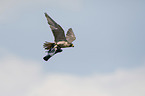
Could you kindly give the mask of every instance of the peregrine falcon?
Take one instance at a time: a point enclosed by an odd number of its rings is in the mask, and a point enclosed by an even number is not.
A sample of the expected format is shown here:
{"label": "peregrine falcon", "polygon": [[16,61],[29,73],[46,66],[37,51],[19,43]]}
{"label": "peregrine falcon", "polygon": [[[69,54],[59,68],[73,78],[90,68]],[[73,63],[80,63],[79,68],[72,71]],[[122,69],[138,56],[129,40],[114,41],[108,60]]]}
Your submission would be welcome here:
{"label": "peregrine falcon", "polygon": [[73,32],[72,28],[69,28],[67,32],[66,37],[63,29],[59,24],[57,24],[46,12],[45,14],[46,19],[47,17],[48,24],[49,24],[53,34],[55,40],[54,40],[55,42],[54,43],[50,42],[48,42],[46,41],[43,46],[45,49],[46,50],[50,50],[46,52],[48,52],[48,53],[43,59],[46,61],[51,57],[57,53],[62,52],[62,49],[61,48],[75,47],[74,46],[72,43],[76,38]]}

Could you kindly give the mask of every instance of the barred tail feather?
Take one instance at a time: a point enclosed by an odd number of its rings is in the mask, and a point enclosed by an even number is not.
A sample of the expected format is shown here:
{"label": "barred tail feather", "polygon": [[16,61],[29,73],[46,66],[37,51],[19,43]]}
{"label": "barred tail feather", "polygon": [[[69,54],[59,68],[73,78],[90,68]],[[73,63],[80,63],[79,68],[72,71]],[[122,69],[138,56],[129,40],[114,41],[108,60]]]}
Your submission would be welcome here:
{"label": "barred tail feather", "polygon": [[53,43],[45,41],[44,45],[42,46],[47,50],[48,50],[52,48],[52,45],[53,47],[55,43]]}

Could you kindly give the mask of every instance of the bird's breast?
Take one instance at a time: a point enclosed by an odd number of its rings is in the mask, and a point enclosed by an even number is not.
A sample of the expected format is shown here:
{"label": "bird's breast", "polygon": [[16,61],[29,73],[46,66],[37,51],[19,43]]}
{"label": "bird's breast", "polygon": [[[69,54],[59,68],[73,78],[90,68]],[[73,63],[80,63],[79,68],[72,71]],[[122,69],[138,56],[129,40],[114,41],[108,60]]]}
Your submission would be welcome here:
{"label": "bird's breast", "polygon": [[58,45],[62,48],[69,47],[70,45],[68,42],[64,41],[59,41],[58,43],[57,41],[57,45]]}

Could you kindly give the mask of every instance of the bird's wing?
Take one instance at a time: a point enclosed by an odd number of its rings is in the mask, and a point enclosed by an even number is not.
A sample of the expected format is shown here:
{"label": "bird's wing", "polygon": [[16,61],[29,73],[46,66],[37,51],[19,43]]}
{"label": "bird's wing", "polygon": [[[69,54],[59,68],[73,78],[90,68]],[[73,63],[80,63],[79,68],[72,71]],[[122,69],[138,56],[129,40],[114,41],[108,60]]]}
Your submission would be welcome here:
{"label": "bird's wing", "polygon": [[76,38],[73,32],[72,28],[69,28],[66,35],[66,40],[70,43],[72,43]]}
{"label": "bird's wing", "polygon": [[49,24],[54,36],[55,40],[55,42],[62,41],[66,41],[66,40],[65,36],[64,31],[61,26],[54,21],[46,12],[45,14],[46,19],[47,17],[48,24]]}

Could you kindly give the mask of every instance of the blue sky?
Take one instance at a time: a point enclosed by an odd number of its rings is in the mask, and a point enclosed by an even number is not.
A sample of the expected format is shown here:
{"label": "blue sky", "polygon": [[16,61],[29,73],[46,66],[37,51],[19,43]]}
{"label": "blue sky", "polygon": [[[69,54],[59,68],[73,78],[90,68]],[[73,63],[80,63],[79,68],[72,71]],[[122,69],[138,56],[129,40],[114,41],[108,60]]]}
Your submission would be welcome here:
{"label": "blue sky", "polygon": [[[0,53],[1,51],[0,60],[1,72],[0,76],[2,80],[0,84],[4,84],[0,88],[3,92],[0,95],[10,96],[46,96],[50,95],[55,96],[78,96],[76,95],[90,96],[89,93],[93,96],[125,96],[144,96],[145,94],[145,57],[145,42],[145,27],[144,29],[145,21],[145,0],[52,0],[36,0],[38,1],[30,0],[21,1],[17,0],[6,0],[4,1],[0,1],[0,45]],[[47,62],[42,59],[45,54],[45,50],[43,48],[43,44],[45,41],[49,41],[53,42],[53,36],[43,12],[46,12],[59,24],[64,28],[65,32],[71,27],[73,30],[77,38],[74,42],[74,48],[68,48],[63,50],[63,52],[54,56]],[[52,91],[45,90],[47,89]]]}

